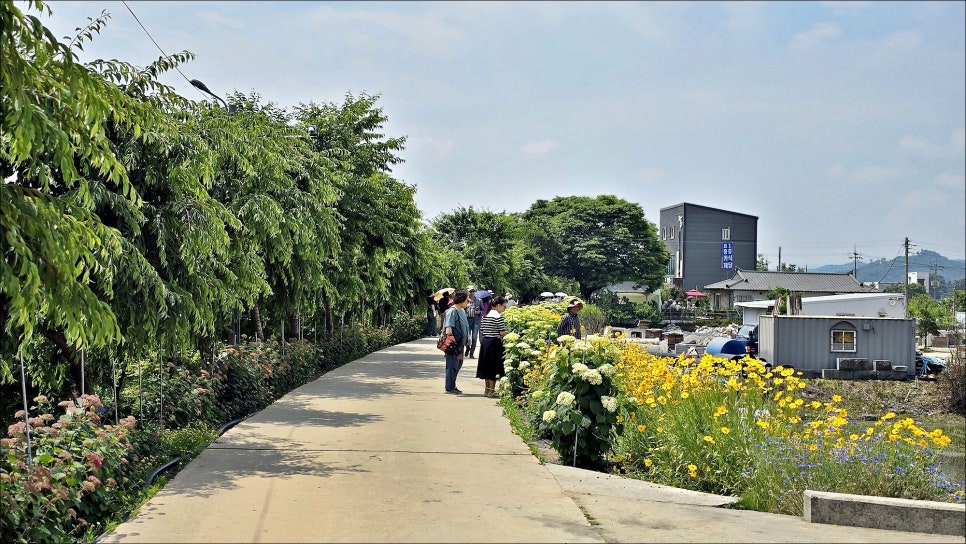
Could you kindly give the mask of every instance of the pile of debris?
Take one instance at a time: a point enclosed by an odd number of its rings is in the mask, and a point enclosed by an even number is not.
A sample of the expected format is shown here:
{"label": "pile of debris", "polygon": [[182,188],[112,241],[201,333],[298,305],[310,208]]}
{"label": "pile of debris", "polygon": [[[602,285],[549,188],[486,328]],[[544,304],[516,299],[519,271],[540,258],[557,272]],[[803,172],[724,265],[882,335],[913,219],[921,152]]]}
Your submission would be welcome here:
{"label": "pile of debris", "polygon": [[714,327],[704,326],[700,327],[693,332],[685,335],[682,343],[689,345],[702,346],[706,347],[711,340],[717,337],[722,337],[733,338],[738,333],[740,326],[735,324],[730,324],[723,327]]}

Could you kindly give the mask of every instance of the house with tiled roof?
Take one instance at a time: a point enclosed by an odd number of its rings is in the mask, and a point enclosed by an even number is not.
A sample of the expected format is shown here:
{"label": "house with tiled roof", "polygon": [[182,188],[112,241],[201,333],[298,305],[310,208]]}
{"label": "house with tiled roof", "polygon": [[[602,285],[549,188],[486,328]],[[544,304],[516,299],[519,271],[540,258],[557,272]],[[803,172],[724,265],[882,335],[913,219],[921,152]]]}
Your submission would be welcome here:
{"label": "house with tiled roof", "polygon": [[850,273],[775,272],[767,271],[756,271],[736,269],[734,275],[729,279],[705,285],[704,293],[708,295],[712,308],[721,310],[734,308],[736,303],[769,300],[768,293],[778,287],[782,287],[791,293],[797,294],[803,297],[812,297],[843,294],[877,292],[874,288],[862,284]]}

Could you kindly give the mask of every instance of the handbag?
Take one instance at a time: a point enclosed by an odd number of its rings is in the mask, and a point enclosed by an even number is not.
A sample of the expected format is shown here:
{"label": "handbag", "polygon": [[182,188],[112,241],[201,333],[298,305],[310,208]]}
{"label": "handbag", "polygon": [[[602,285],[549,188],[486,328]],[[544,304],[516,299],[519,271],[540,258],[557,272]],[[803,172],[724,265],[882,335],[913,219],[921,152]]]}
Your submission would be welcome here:
{"label": "handbag", "polygon": [[455,353],[455,349],[456,339],[453,334],[446,334],[445,329],[441,333],[437,343],[437,348],[445,353]]}

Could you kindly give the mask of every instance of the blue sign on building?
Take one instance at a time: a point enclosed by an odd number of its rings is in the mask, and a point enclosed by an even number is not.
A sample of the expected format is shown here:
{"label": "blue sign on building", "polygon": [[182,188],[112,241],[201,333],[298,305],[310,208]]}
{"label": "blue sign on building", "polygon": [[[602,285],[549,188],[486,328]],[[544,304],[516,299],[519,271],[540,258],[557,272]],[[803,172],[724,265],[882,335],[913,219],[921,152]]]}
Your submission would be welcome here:
{"label": "blue sign on building", "polygon": [[732,242],[722,242],[721,255],[722,260],[721,263],[721,269],[734,269],[733,256],[733,247]]}

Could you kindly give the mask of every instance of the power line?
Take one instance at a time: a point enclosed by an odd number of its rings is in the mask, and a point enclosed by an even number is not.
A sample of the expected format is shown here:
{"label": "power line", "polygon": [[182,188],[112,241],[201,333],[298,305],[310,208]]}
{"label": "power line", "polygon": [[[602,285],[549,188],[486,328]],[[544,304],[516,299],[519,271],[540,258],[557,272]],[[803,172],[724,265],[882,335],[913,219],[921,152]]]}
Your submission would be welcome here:
{"label": "power line", "polygon": [[[153,37],[130,7],[126,0],[122,0],[122,3],[127,9],[135,20],[165,58],[169,56],[161,47]],[[175,70],[191,85],[191,80],[185,76],[178,66],[174,66]]]}

